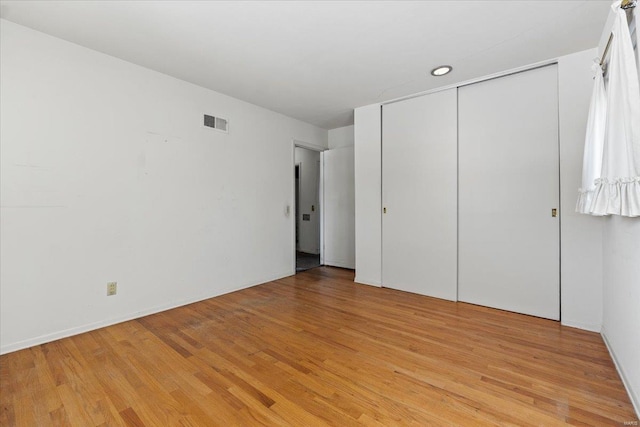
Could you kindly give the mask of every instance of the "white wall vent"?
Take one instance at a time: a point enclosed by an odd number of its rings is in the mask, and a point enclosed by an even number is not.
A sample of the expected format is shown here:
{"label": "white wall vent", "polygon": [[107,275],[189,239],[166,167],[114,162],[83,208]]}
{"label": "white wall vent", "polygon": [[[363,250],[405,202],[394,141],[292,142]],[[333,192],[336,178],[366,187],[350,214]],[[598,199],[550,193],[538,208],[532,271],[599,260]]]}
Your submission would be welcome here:
{"label": "white wall vent", "polygon": [[217,130],[228,134],[228,120],[223,118],[213,116],[204,114],[204,121],[203,123],[205,127]]}

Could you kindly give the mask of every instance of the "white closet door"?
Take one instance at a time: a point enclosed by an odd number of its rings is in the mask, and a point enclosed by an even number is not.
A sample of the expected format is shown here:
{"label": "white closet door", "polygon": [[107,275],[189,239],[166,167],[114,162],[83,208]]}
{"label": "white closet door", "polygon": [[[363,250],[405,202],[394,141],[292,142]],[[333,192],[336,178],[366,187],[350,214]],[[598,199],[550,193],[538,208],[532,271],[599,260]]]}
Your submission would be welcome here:
{"label": "white closet door", "polygon": [[382,270],[383,286],[425,295],[452,300],[456,300],[456,171],[457,139],[456,118],[456,90],[452,89],[383,106],[382,123],[383,205],[387,212],[383,214],[383,237]]}
{"label": "white closet door", "polygon": [[552,217],[552,209],[559,208],[558,98],[557,91],[557,66],[553,65],[463,87],[459,91],[459,271],[458,298],[462,301],[552,319],[559,320],[559,217]]}
{"label": "white closet door", "polygon": [[324,162],[324,265],[335,266],[351,269],[355,269],[355,208],[354,147],[346,147],[323,151]]}

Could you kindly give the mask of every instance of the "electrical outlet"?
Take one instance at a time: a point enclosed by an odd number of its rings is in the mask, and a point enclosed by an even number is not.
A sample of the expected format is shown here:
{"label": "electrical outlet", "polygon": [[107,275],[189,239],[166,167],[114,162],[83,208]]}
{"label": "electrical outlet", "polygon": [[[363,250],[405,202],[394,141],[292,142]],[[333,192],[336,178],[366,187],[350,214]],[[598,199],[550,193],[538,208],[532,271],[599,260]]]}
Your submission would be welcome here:
{"label": "electrical outlet", "polygon": [[117,291],[117,282],[108,282],[107,285],[107,296],[109,296],[116,295]]}

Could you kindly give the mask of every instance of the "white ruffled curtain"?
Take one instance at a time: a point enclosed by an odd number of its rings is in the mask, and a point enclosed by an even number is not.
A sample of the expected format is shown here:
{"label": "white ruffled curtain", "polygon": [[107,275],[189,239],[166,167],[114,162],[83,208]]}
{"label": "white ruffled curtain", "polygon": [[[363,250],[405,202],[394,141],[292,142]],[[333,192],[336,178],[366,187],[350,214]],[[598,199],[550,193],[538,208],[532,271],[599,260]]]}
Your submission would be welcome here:
{"label": "white ruffled curtain", "polygon": [[636,55],[637,67],[639,75],[639,79],[640,77],[640,29],[638,24],[640,23],[640,7],[636,6],[634,9],[634,19],[636,27],[635,26],[636,42]]}
{"label": "white ruffled curtain", "polygon": [[594,82],[587,125],[583,162],[582,185],[579,191],[579,196],[576,208],[577,212],[590,215],[593,196],[596,187],[595,180],[601,178],[603,152],[605,135],[607,111],[607,96],[604,82],[603,71],[597,59],[592,68],[595,73]]}
{"label": "white ruffled curtain", "polygon": [[610,48],[610,58],[608,66],[609,83],[605,93],[601,71],[597,69],[585,142],[585,154],[583,166],[583,180],[576,211],[599,216],[611,214],[632,217],[640,216],[640,94],[639,65],[634,53],[625,11],[620,8],[621,1],[615,1],[611,7],[616,15],[612,30],[613,38]]}

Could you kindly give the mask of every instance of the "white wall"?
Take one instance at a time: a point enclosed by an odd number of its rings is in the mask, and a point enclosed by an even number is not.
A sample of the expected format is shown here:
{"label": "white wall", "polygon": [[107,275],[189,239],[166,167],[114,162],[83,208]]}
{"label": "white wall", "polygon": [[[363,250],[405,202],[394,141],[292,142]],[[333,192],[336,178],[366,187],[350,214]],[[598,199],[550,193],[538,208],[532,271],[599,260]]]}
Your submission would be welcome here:
{"label": "white wall", "polygon": [[[602,257],[601,223],[598,219],[575,214],[574,209],[581,177],[582,155],[587,112],[592,84],[590,67],[595,51],[594,49],[558,58],[559,80],[559,119],[561,178],[561,298],[562,322],[572,326],[599,331],[602,323]],[[380,204],[381,198],[380,103],[355,109],[356,195],[356,282],[381,285],[381,219]]]}
{"label": "white wall", "polygon": [[[293,251],[293,215],[286,216],[286,205],[293,205],[291,161],[293,138],[327,147],[327,131],[264,109],[2,20],[0,55],[1,122],[0,349],[3,353],[293,274],[291,258]],[[218,114],[229,119],[230,131],[228,135],[202,127],[202,113]],[[118,281],[118,295],[106,298],[106,281]]]}
{"label": "white wall", "polygon": [[[634,405],[636,412],[640,417],[640,248],[640,219],[615,216],[603,218],[603,317],[602,334],[622,379]],[[604,29],[599,46],[599,52],[603,52],[611,31],[614,15],[611,11]],[[637,32],[637,21],[634,24]],[[637,52],[640,47],[635,47]]]}
{"label": "white wall", "polygon": [[[320,254],[320,209],[319,205],[320,161],[320,152],[302,147],[295,147],[295,164],[300,166],[300,176],[299,183],[300,187],[299,226],[299,250],[311,254]],[[303,214],[308,214],[310,219],[307,221],[303,221]]]}
{"label": "white wall", "polygon": [[329,149],[333,149],[345,147],[350,147],[354,146],[354,127],[352,124],[351,126],[347,126],[330,130],[328,132],[328,145]]}
{"label": "white wall", "polygon": [[594,58],[598,56],[596,48],[558,58],[559,110],[561,209],[561,319],[563,324],[593,331],[600,332],[602,323],[602,218],[575,213],[575,207],[578,195],[577,190],[581,185],[582,163],[587,118],[593,82],[593,74],[591,67]]}
{"label": "white wall", "polygon": [[602,334],[616,363],[616,365],[635,406],[636,412],[640,415],[640,219],[613,216],[605,219],[603,253],[604,251],[604,292],[603,323]]}
{"label": "white wall", "polygon": [[377,286],[382,286],[382,258],[381,223],[382,219],[381,190],[382,181],[381,170],[381,108],[379,103],[354,109],[355,169],[355,248],[356,256],[355,263],[356,267],[355,282]]}

